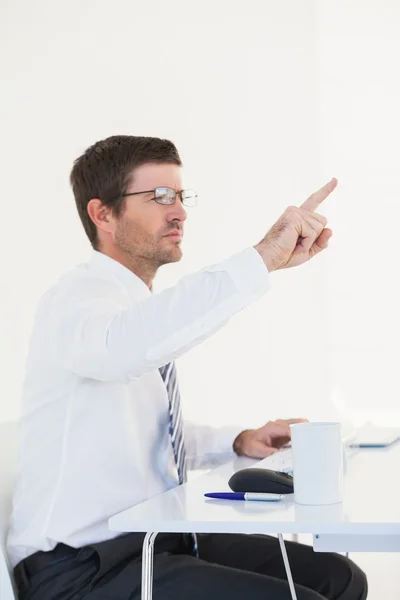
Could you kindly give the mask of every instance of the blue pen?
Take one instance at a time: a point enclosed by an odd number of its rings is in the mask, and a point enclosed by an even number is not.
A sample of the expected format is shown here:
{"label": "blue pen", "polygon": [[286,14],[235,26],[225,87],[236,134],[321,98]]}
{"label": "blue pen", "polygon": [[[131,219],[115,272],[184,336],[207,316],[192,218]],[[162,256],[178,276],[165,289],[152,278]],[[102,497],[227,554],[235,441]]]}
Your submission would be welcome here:
{"label": "blue pen", "polygon": [[278,502],[282,500],[285,496],[281,494],[257,493],[230,492],[229,492],[217,492],[213,493],[208,493],[204,494],[206,498],[223,499],[230,500],[253,501],[274,502]]}

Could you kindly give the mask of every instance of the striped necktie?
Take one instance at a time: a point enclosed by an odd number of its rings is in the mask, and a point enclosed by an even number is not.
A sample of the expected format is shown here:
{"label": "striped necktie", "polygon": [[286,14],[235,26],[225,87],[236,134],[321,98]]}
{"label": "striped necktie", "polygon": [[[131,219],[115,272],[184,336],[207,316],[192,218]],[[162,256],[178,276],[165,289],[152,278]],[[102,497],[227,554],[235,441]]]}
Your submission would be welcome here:
{"label": "striped necktie", "polygon": [[178,474],[179,484],[185,483],[187,478],[186,452],[185,451],[182,413],[181,408],[181,401],[177,378],[176,368],[174,362],[172,362],[160,368],[160,372],[166,386],[169,400],[169,431]]}
{"label": "striped necktie", "polygon": [[[172,362],[160,368],[160,372],[166,386],[169,400],[169,431],[178,474],[179,484],[185,483],[187,478],[186,453],[184,443],[183,420],[181,406],[181,401],[177,378],[176,368],[174,362]],[[199,556],[197,535],[192,532],[191,536],[193,540],[193,551],[195,556]]]}

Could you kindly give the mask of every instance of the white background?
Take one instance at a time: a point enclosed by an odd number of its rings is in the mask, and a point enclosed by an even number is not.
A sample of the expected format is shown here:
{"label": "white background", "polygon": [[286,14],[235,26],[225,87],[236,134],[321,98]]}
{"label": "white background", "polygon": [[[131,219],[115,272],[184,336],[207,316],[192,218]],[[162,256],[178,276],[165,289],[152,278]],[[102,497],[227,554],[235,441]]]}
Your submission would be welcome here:
{"label": "white background", "polygon": [[90,248],[78,218],[67,179],[74,159],[90,144],[111,134],[154,135],[173,139],[184,160],[186,185],[199,191],[199,206],[189,212],[182,263],[164,268],[159,275],[157,289],[172,285],[183,274],[219,260],[259,240],[288,204],[297,204],[333,175],[339,178],[340,186],[323,209],[335,233],[328,253],[300,269],[273,274],[273,291],[234,319],[224,330],[178,362],[186,416],[213,424],[236,423],[251,426],[276,417],[340,418],[356,422],[400,423],[398,367],[399,313],[398,271],[399,243],[399,112],[400,4],[394,0],[247,0],[190,1],[86,0],[52,1],[2,0],[0,7],[0,105],[1,197],[2,203],[0,337],[1,365],[0,421],[17,417],[29,333],[37,300],[62,272],[89,257]]}

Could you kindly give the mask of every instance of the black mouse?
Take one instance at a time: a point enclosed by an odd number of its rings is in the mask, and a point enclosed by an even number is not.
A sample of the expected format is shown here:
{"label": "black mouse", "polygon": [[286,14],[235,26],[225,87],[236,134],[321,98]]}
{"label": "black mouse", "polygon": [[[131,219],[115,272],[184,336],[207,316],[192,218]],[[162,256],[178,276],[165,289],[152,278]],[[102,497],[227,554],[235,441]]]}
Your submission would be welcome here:
{"label": "black mouse", "polygon": [[229,487],[236,492],[252,492],[265,493],[286,494],[293,493],[294,489],[292,476],[288,474],[263,468],[250,468],[240,470],[233,474],[228,483]]}

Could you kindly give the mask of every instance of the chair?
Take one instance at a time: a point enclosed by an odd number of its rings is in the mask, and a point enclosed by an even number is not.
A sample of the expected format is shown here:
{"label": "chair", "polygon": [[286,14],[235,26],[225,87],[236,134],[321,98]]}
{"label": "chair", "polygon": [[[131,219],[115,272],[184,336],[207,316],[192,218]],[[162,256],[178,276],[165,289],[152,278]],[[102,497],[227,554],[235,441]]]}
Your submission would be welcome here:
{"label": "chair", "polygon": [[17,595],[15,585],[13,579],[11,566],[9,562],[5,545],[11,510],[12,497],[14,477],[16,471],[18,446],[17,422],[8,422],[4,423],[0,423],[0,600],[17,600]]}

